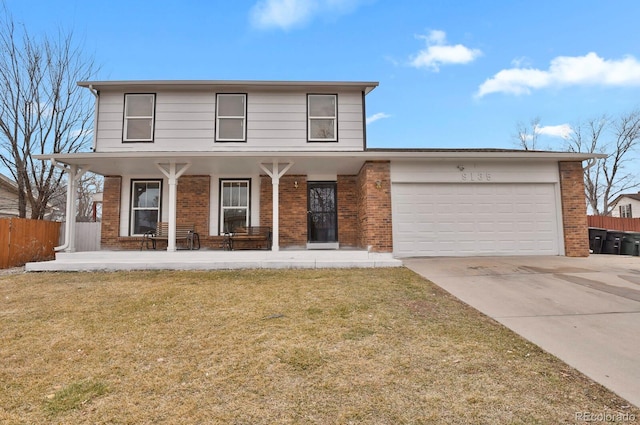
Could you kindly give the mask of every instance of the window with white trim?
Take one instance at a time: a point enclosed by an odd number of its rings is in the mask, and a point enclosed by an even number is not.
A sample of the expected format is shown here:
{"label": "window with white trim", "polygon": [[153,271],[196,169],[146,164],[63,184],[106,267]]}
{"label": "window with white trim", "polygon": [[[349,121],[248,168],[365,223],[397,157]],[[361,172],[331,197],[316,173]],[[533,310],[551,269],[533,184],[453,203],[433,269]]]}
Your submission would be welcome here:
{"label": "window with white trim", "polygon": [[307,99],[308,103],[307,107],[308,115],[308,141],[337,141],[337,95],[333,94],[329,95],[323,94],[308,94]]}
{"label": "window with white trim", "polygon": [[130,235],[141,235],[150,230],[155,230],[160,217],[161,193],[161,180],[133,180],[131,186],[131,207],[130,230]]}
{"label": "window with white trim", "polygon": [[630,204],[625,204],[627,205],[623,205],[619,206],[620,213],[620,217],[625,218],[632,218],[632,205]]}
{"label": "window with white trim", "polygon": [[246,141],[246,94],[217,94],[216,101],[216,141],[223,141],[241,142]]}
{"label": "window with white trim", "polygon": [[245,227],[249,226],[250,214],[249,208],[250,204],[250,180],[221,180],[220,185],[221,200],[220,204],[221,208],[220,215],[220,228],[222,233],[233,233],[240,227]]}
{"label": "window with white trim", "polygon": [[123,142],[152,142],[154,135],[155,96],[155,94],[125,94],[123,137]]}

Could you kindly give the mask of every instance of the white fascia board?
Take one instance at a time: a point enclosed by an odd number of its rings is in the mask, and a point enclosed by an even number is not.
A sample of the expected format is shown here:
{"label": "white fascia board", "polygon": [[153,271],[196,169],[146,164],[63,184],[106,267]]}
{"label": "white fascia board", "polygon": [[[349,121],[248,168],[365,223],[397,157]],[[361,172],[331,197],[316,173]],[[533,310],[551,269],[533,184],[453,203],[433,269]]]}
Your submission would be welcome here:
{"label": "white fascia board", "polygon": [[602,158],[606,156],[602,154],[577,153],[569,152],[543,152],[521,151],[492,152],[480,151],[397,151],[390,150],[386,151],[235,151],[195,152],[182,151],[178,152],[171,151],[125,152],[96,152],[45,154],[34,155],[35,159],[43,160],[54,159],[61,162],[72,160],[75,164],[76,160],[107,158],[113,159],[128,158],[184,159],[195,157],[208,157],[212,158],[221,157],[266,157],[271,158],[276,157],[307,158],[360,158],[364,160],[443,159],[519,159],[569,161],[586,160],[594,158]]}
{"label": "white fascia board", "polygon": [[79,86],[88,88],[91,87],[98,90],[101,88],[124,88],[129,89],[133,87],[163,87],[167,88],[210,87],[232,87],[236,89],[246,88],[247,89],[276,90],[281,91],[307,89],[353,89],[362,90],[367,94],[377,87],[380,83],[372,81],[367,82],[359,81],[280,81],[274,80],[270,81],[248,80],[121,80],[119,81],[81,81],[77,83]]}

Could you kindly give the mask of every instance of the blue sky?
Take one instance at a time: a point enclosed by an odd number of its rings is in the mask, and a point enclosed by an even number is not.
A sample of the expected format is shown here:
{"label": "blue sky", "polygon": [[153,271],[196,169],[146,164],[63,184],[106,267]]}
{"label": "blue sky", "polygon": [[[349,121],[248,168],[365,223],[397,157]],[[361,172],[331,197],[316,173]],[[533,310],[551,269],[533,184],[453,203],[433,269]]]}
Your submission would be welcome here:
{"label": "blue sky", "polygon": [[573,124],[605,114],[618,115],[640,107],[640,3],[636,0],[593,1],[589,0],[532,1],[324,0],[164,1],[4,0],[16,21],[25,24],[32,34],[70,29],[102,68],[97,80],[168,79],[299,80],[379,81],[380,86],[367,96],[368,147],[473,148],[515,148],[516,124],[539,116],[541,137],[547,146],[558,148]]}

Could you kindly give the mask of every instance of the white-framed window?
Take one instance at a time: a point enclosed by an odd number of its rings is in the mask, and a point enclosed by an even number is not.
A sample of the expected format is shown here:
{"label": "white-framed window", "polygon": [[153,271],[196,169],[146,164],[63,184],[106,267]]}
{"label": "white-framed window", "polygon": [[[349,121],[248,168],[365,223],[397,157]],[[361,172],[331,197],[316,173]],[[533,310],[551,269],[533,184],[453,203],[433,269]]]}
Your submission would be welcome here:
{"label": "white-framed window", "polygon": [[632,205],[630,204],[625,204],[627,205],[623,205],[619,206],[620,216],[620,217],[625,218],[632,218]]}
{"label": "white-framed window", "polygon": [[337,141],[337,95],[333,94],[308,94],[307,99],[308,123],[308,141]]}
{"label": "white-framed window", "polygon": [[222,141],[241,142],[246,141],[246,114],[247,108],[246,106],[247,94],[217,94],[216,99],[216,141]]}
{"label": "white-framed window", "polygon": [[123,142],[153,142],[154,136],[155,94],[125,94],[123,137]]}
{"label": "white-framed window", "polygon": [[237,180],[220,180],[220,209],[220,225],[221,233],[233,233],[240,227],[245,227],[249,226],[250,220],[250,179],[241,179]]}
{"label": "white-framed window", "polygon": [[150,230],[154,230],[160,218],[160,213],[162,186],[161,180],[133,180],[131,184],[131,207],[130,230],[130,235],[141,235]]}

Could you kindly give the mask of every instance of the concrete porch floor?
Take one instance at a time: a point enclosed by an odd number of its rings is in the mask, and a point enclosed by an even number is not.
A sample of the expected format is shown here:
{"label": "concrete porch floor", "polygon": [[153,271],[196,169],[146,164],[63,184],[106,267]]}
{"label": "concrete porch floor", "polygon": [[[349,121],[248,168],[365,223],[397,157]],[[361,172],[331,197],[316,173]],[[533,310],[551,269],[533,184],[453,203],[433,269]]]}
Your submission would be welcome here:
{"label": "concrete porch floor", "polygon": [[65,253],[56,253],[56,260],[26,263],[25,268],[26,272],[67,271],[107,271],[130,270],[199,270],[267,268],[275,269],[290,268],[359,268],[382,267],[398,267],[403,265],[402,261],[394,258],[391,253],[373,253],[362,250],[284,250],[276,252],[266,251],[179,250],[174,252],[160,251],[100,251]]}

